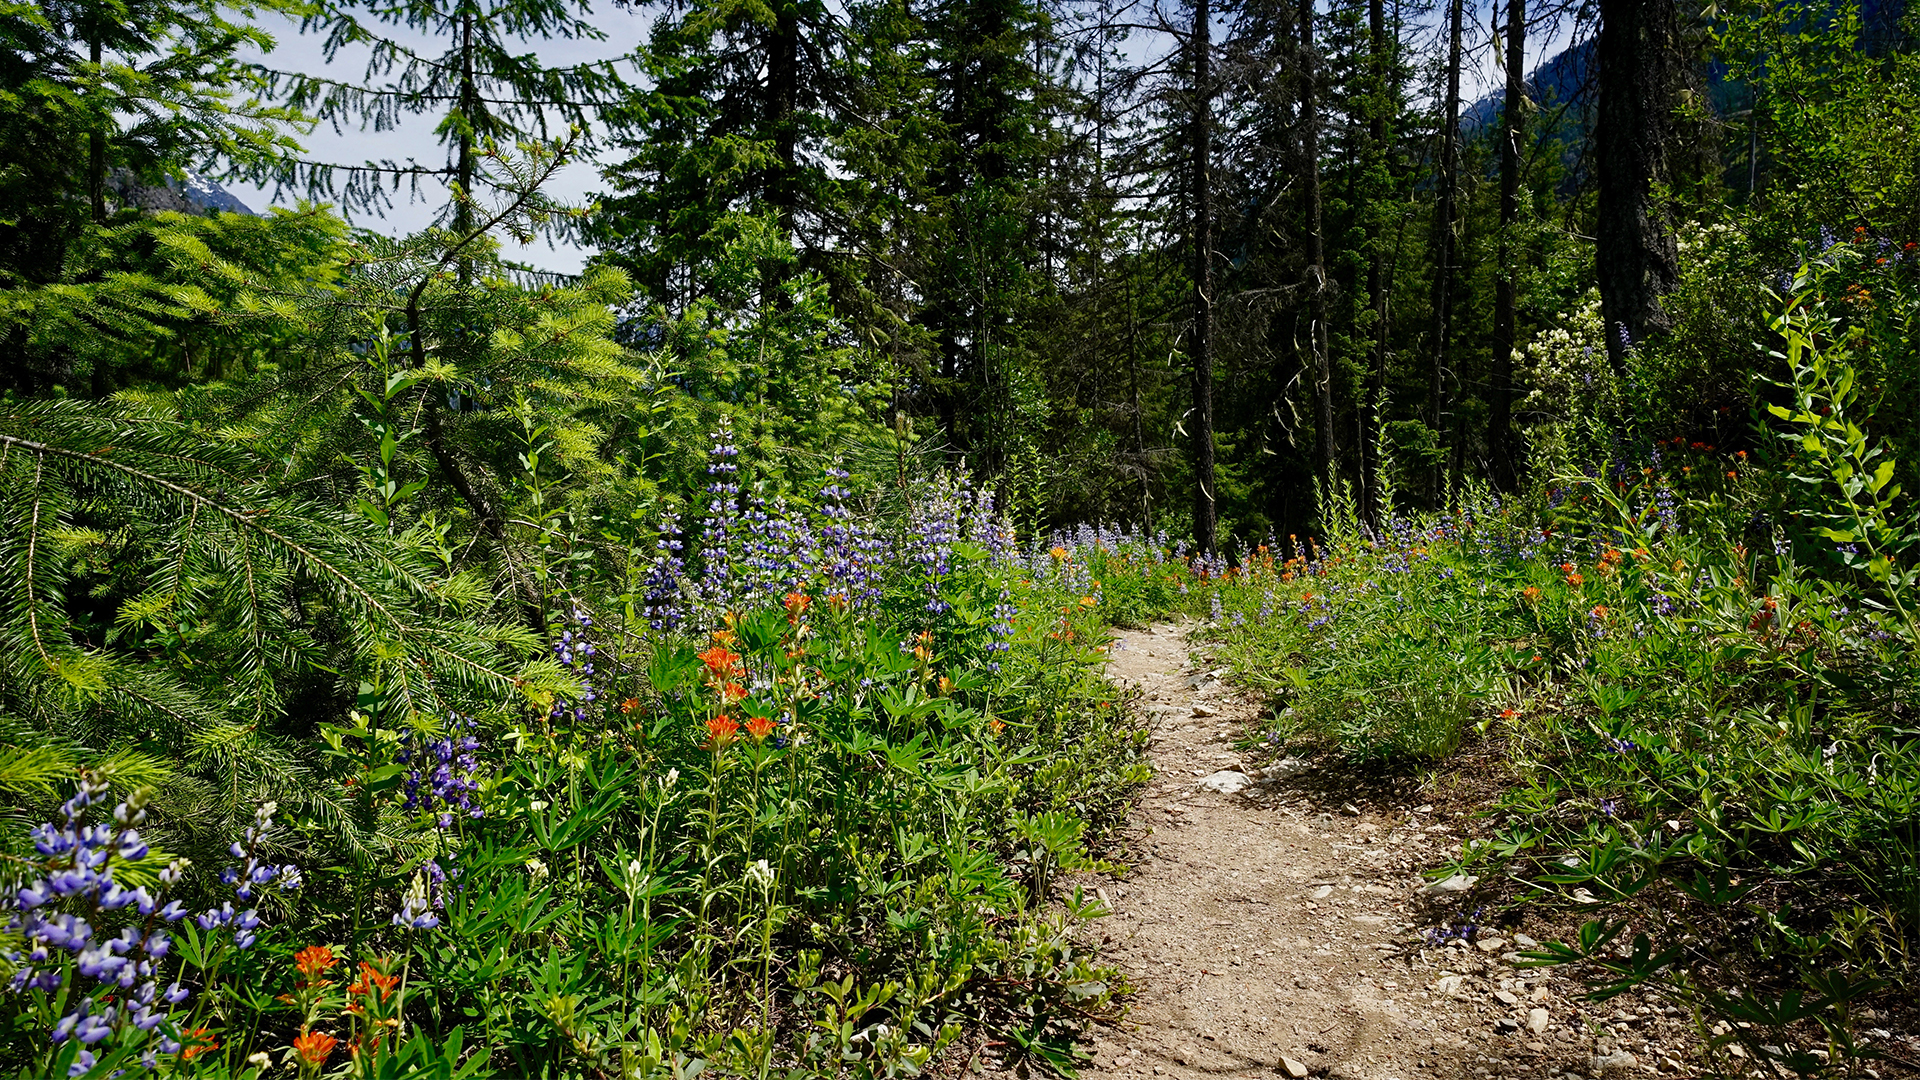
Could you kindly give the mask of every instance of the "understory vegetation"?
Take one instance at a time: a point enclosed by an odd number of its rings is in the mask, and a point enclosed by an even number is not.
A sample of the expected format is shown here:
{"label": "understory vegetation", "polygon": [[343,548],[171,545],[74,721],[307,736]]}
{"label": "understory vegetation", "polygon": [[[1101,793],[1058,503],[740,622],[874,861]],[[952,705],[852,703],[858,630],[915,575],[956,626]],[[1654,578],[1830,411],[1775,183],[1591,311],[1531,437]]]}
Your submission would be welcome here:
{"label": "understory vegetation", "polygon": [[[1920,625],[1912,565],[1920,524],[1896,481],[1892,446],[1864,433],[1872,422],[1859,389],[1866,369],[1912,362],[1913,273],[1880,277],[1874,318],[1857,302],[1860,266],[1879,257],[1875,246],[1843,242],[1800,271],[1772,317],[1790,378],[1760,391],[1755,427],[1772,437],[1752,451],[1644,435],[1629,418],[1614,428],[1636,452],[1603,459],[1589,470],[1541,477],[1527,493],[1504,497],[1482,490],[1448,514],[1394,517],[1378,532],[1349,517],[1316,540],[1259,546],[1217,577],[1212,618],[1238,676],[1274,701],[1266,738],[1276,750],[1318,748],[1377,768],[1449,771],[1448,758],[1467,743],[1493,746],[1505,769],[1477,786],[1492,792],[1484,835],[1430,874],[1477,882],[1485,904],[1444,921],[1443,941],[1535,911],[1578,930],[1530,957],[1580,972],[1596,999],[1648,992],[1690,1011],[1716,1075],[1860,1076],[1879,1054],[1857,1039],[1874,1004],[1905,1017],[1920,976]],[[1878,302],[1899,313],[1886,333]]]}

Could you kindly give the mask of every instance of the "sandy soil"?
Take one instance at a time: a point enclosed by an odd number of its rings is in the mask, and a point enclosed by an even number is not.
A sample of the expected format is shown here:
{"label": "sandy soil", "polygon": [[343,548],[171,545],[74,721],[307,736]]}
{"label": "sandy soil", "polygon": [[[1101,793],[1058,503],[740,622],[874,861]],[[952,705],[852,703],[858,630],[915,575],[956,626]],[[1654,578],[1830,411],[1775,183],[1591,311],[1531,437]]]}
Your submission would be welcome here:
{"label": "sandy soil", "polygon": [[[1477,942],[1427,947],[1420,934],[1472,902],[1467,895],[1428,895],[1420,870],[1443,862],[1469,820],[1418,802],[1418,792],[1382,796],[1336,774],[1332,766],[1244,757],[1234,749],[1259,707],[1235,694],[1190,647],[1180,626],[1124,633],[1109,667],[1114,682],[1140,689],[1136,705],[1151,718],[1156,777],[1133,814],[1126,875],[1100,882],[1115,913],[1100,927],[1106,956],[1126,971],[1136,990],[1124,1023],[1098,1033],[1084,1075],[1103,1077],[1329,1076],[1360,1080],[1471,1077],[1690,1075],[1692,1070],[1668,1055],[1678,1021],[1643,1001],[1621,998],[1601,1006],[1570,1000],[1571,982],[1512,964],[1528,941],[1487,930]],[[1221,794],[1199,783],[1219,770],[1236,770],[1257,781],[1241,793]]]}

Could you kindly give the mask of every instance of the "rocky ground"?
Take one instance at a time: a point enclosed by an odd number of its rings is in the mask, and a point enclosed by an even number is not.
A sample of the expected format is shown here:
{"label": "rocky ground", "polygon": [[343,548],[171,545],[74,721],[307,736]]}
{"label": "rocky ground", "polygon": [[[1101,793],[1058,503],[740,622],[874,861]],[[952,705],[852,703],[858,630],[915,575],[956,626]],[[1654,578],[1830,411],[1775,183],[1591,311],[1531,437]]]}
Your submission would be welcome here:
{"label": "rocky ground", "polygon": [[1259,706],[1235,693],[1191,646],[1179,626],[1125,633],[1110,662],[1114,681],[1140,689],[1139,705],[1151,718],[1156,779],[1135,810],[1125,876],[1100,883],[1115,913],[1103,925],[1107,957],[1126,971],[1136,990],[1124,1023],[1099,1033],[1086,1075],[1105,1077],[1323,1076],[1365,1080],[1465,1077],[1609,1077],[1651,1074],[1698,1075],[1678,1048],[1692,1044],[1689,1019],[1630,996],[1593,1006],[1563,976],[1517,965],[1531,939],[1516,929],[1481,929],[1472,939],[1430,944],[1424,932],[1472,915],[1465,880],[1431,883],[1418,872],[1446,861],[1471,823],[1464,810],[1437,809],[1413,789],[1378,791],[1328,765],[1245,757],[1236,750]]}

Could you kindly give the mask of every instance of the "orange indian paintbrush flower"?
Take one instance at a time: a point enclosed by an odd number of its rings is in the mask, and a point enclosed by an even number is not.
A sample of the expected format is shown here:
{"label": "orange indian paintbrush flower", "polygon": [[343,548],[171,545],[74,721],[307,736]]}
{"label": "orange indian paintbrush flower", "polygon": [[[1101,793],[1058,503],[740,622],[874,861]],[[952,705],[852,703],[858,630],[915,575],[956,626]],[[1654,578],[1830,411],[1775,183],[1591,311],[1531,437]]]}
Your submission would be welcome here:
{"label": "orange indian paintbrush flower", "polygon": [[710,735],[709,746],[717,750],[736,740],[740,730],[739,722],[721,714],[706,722]]}
{"label": "orange indian paintbrush flower", "polygon": [[322,1066],[339,1040],[325,1032],[310,1032],[294,1038],[293,1047],[305,1063],[315,1066]]}

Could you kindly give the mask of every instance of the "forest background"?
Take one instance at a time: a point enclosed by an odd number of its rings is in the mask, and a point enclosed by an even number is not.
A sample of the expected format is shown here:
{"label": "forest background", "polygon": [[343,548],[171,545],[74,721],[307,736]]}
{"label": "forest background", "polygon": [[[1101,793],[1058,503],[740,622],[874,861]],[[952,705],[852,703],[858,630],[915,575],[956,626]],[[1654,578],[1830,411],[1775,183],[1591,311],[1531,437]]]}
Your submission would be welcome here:
{"label": "forest background", "polygon": [[[335,200],[356,217],[451,189],[480,198],[509,178],[489,175],[482,148],[575,131],[564,153],[602,163],[593,214],[547,214],[528,235],[561,233],[632,282],[615,339],[644,351],[701,322],[772,329],[798,366],[763,362],[748,374],[769,395],[830,370],[861,439],[904,422],[990,483],[1025,525],[1124,519],[1194,535],[1209,550],[1218,531],[1250,541],[1314,527],[1316,481],[1338,477],[1369,508],[1384,481],[1416,505],[1440,506],[1472,480],[1512,491],[1522,476],[1589,459],[1611,395],[1631,399],[1639,442],[1673,436],[1754,450],[1751,375],[1768,371],[1763,296],[1728,291],[1736,281],[1778,288],[1810,251],[1857,228],[1899,253],[1913,227],[1903,7],[1717,9],[1648,21],[1579,8],[1377,5],[1170,10],[965,4],[924,9],[697,7],[663,13],[634,53],[562,67],[543,62],[543,45],[613,52],[584,10],[559,5],[289,10],[341,64],[289,73],[235,59],[263,48],[256,24],[204,16],[202,30],[115,9],[121,39],[89,41],[81,9],[20,16],[8,278],[22,288],[85,280],[68,256],[115,203],[107,189],[191,172]],[[132,361],[55,339],[16,287],[14,392],[98,397],[143,380],[177,384],[259,361],[164,328],[180,358]],[[294,133],[315,121],[340,132],[432,129],[447,153],[376,162],[314,161],[295,150]],[[1505,73],[1504,90],[1476,103],[1462,98],[1463,69]],[[451,200],[439,223],[458,229],[474,204]],[[1900,399],[1907,376],[1897,366],[1875,391]],[[1542,41],[1573,44],[1529,75]],[[737,277],[741,257],[761,265],[751,289]],[[692,398],[727,400],[727,391],[687,383]],[[125,331],[152,341],[160,322]]]}

